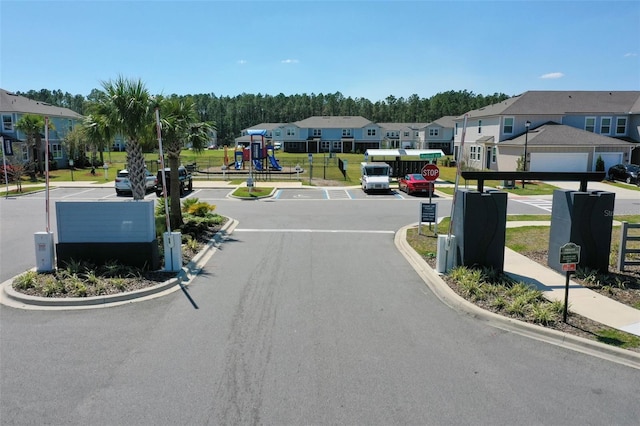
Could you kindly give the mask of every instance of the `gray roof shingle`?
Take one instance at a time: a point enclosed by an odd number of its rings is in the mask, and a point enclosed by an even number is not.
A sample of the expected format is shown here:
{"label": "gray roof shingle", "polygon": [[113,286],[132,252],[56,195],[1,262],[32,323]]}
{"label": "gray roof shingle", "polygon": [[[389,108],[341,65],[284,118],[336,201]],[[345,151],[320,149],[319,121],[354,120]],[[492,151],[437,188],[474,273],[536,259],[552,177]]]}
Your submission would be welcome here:
{"label": "gray roof shingle", "polygon": [[[640,113],[640,91],[528,91],[522,94],[498,103],[468,112],[470,118],[474,118],[501,115],[551,115],[584,114],[619,114]],[[463,119],[462,115],[456,119]]]}
{"label": "gray roof shingle", "polygon": [[378,125],[361,116],[313,116],[306,119],[295,122],[294,124],[301,128],[363,128],[372,125]]}
{"label": "gray roof shingle", "polygon": [[27,114],[34,114],[46,116],[50,116],[65,117],[77,119],[82,119],[83,116],[70,109],[56,106],[43,102],[37,101],[21,96],[15,94],[0,88],[0,112]]}
{"label": "gray roof shingle", "polygon": [[[604,136],[573,127],[552,122],[548,122],[534,129],[530,129],[526,137],[528,146],[583,146],[587,145],[592,146],[621,146],[626,147],[634,143],[615,138]],[[499,142],[499,145],[525,145],[525,134],[523,133],[517,137]]]}

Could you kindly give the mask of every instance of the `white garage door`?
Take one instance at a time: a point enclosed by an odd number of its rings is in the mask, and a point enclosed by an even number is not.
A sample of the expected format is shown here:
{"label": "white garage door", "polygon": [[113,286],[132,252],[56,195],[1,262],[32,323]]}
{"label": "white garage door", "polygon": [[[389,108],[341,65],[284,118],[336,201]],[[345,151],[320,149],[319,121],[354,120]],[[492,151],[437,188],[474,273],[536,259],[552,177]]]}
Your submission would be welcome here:
{"label": "white garage door", "polygon": [[530,161],[530,171],[541,172],[584,172],[588,171],[588,153],[532,153]]}
{"label": "white garage door", "polygon": [[611,167],[617,164],[622,163],[623,154],[619,152],[610,152],[606,153],[596,153],[594,161],[593,169],[595,172],[595,163],[597,160],[598,156],[600,156],[604,162],[605,166],[604,170],[607,171]]}

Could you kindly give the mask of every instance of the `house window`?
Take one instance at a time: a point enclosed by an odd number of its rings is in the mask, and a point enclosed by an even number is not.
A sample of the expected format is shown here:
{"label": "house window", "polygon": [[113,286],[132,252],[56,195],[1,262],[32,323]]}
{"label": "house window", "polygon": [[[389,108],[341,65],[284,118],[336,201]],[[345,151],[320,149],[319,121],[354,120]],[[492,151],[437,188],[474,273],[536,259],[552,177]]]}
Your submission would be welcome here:
{"label": "house window", "polygon": [[342,136],[345,137],[351,137],[352,135],[352,129],[342,129]]}
{"label": "house window", "polygon": [[295,136],[295,128],[287,128],[286,131],[286,135],[289,136]]}
{"label": "house window", "polygon": [[430,128],[429,131],[429,136],[431,137],[435,137],[439,136],[439,129],[437,128]]}
{"label": "house window", "polygon": [[3,115],[2,118],[3,127],[3,131],[7,131],[12,132],[13,130],[13,125],[12,116],[10,115]]}
{"label": "house window", "polygon": [[470,149],[470,160],[475,160],[476,156],[476,148],[475,146],[471,146]]}
{"label": "house window", "polygon": [[276,129],[274,134],[278,137],[281,136],[281,131],[280,129]]}
{"label": "house window", "polygon": [[391,137],[391,132],[386,132],[386,136],[389,137]]}
{"label": "house window", "polygon": [[417,131],[414,132],[414,137],[418,137],[419,136],[419,132]]}
{"label": "house window", "polygon": [[495,145],[492,149],[492,160],[491,158],[492,163],[496,163],[497,159],[497,148]]}
{"label": "house window", "polygon": [[616,120],[616,135],[622,135],[626,134],[626,127],[627,121],[626,117],[618,117]]}
{"label": "house window", "polygon": [[595,132],[595,117],[586,117],[585,122],[585,130],[589,132]]}
{"label": "house window", "polygon": [[376,136],[376,129],[374,128],[368,128],[367,131],[367,136]]}
{"label": "house window", "polygon": [[504,118],[503,127],[503,133],[506,134],[511,134],[513,133],[514,119],[513,117],[506,117]]}
{"label": "house window", "polygon": [[73,129],[73,122],[70,118],[68,121],[68,130],[70,133]]}
{"label": "house window", "polygon": [[482,120],[479,120],[478,123],[478,133],[480,134],[482,131]]}
{"label": "house window", "polygon": [[600,134],[610,134],[611,130],[611,117],[604,117],[601,119]]}
{"label": "house window", "polygon": [[332,151],[336,152],[340,152],[342,149],[342,141],[333,141],[332,144]]}
{"label": "house window", "polygon": [[459,134],[458,133],[458,123],[455,123],[455,135]]}
{"label": "house window", "polygon": [[330,141],[321,141],[320,147],[321,149],[321,151],[326,152],[330,150]]}
{"label": "house window", "polygon": [[51,152],[54,159],[61,159],[63,158],[62,151],[62,146],[59,144],[51,144]]}
{"label": "house window", "polygon": [[409,137],[409,131],[405,131],[404,133],[404,137]]}
{"label": "house window", "polygon": [[322,135],[322,129],[313,129],[312,134],[315,137],[321,137]]}

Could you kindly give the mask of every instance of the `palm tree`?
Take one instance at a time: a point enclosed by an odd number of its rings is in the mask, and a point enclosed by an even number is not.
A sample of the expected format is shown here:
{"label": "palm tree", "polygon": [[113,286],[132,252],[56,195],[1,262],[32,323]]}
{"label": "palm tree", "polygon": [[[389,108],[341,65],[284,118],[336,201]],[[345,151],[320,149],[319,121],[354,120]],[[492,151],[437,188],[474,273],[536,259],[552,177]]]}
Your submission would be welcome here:
{"label": "palm tree", "polygon": [[88,142],[97,148],[100,153],[100,161],[104,163],[103,151],[107,143],[109,143],[114,139],[115,135],[107,120],[106,115],[102,114],[98,111],[94,114],[90,114],[84,118],[82,130],[84,136]]}
{"label": "palm tree", "polygon": [[[45,118],[39,115],[29,114],[25,114],[16,122],[16,129],[26,134],[26,143],[29,155],[32,159],[34,147],[36,150],[36,158],[32,160],[35,162],[37,171],[40,172],[43,170],[41,161],[42,153],[42,134],[45,124]],[[33,174],[32,178],[36,176]]]}
{"label": "palm tree", "polygon": [[170,168],[170,186],[169,190],[170,196],[170,221],[172,229],[179,228],[183,223],[180,201],[180,185],[178,173],[181,150],[188,142],[194,151],[200,152],[207,146],[213,126],[208,123],[198,122],[198,116],[195,104],[191,99],[181,100],[177,98],[166,98],[160,100],[159,105],[160,110],[163,146]]}
{"label": "palm tree", "polygon": [[122,133],[126,140],[127,165],[134,200],[143,200],[146,193],[145,176],[145,162],[142,150],[142,144],[150,138],[150,125],[153,121],[150,94],[141,80],[129,80],[120,76],[114,81],[102,82],[106,96],[98,101],[97,108],[105,118],[103,129],[110,128],[112,132]]}

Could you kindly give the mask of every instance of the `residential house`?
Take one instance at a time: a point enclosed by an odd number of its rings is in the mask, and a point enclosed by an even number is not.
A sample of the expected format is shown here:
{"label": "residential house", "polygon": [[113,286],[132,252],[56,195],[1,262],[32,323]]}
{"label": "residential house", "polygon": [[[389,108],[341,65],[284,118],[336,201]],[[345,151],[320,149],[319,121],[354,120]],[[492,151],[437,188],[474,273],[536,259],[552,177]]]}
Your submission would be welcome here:
{"label": "residential house", "polygon": [[413,149],[421,148],[419,136],[419,133],[428,123],[377,123],[382,129],[383,137],[382,148],[390,148]]}
{"label": "residential house", "polygon": [[[302,153],[321,153],[364,152],[370,148],[380,148],[382,139],[382,131],[380,126],[361,116],[313,116],[306,119],[292,123],[278,123],[274,126],[264,123],[249,129],[270,129],[272,143],[281,142],[284,151]],[[243,142],[249,136],[242,136],[236,139],[236,145]],[[245,129],[243,134],[249,130]]]}
{"label": "residential house", "polygon": [[[457,158],[472,169],[506,171],[517,170],[526,153],[526,171],[594,171],[599,157],[605,162],[605,170],[617,163],[639,162],[640,156],[640,134],[640,91],[529,91],[499,103],[471,111],[454,119],[454,153]],[[464,134],[463,152],[458,155]]]}
{"label": "residential house", "polygon": [[419,131],[419,148],[424,149],[440,149],[447,155],[453,154],[454,129],[455,125],[453,120],[457,117],[451,116],[444,116],[428,124]]}
{"label": "residential house", "polygon": [[[39,115],[49,118],[50,128],[48,134],[50,156],[56,163],[58,167],[66,167],[67,163],[66,155],[63,145],[64,138],[77,124],[81,123],[83,116],[67,108],[57,107],[44,102],[35,101],[0,88],[0,114],[2,118],[2,126],[1,133],[5,140],[11,140],[14,155],[18,161],[24,162],[35,161],[37,157],[37,149],[29,150],[26,143],[26,135],[22,132],[17,130],[16,125],[22,116],[29,114]],[[42,133],[43,144],[45,139],[45,130],[43,126]],[[44,148],[41,152],[44,160]]]}
{"label": "residential house", "polygon": [[[251,142],[251,136],[249,135],[249,131],[254,130],[267,130],[264,137],[267,144],[273,144],[275,135],[275,140],[282,140],[282,135],[284,134],[286,123],[260,123],[260,124],[241,130],[241,136],[235,139],[235,145],[236,147],[240,145],[247,147]],[[255,136],[253,138],[254,142],[257,140]]]}

